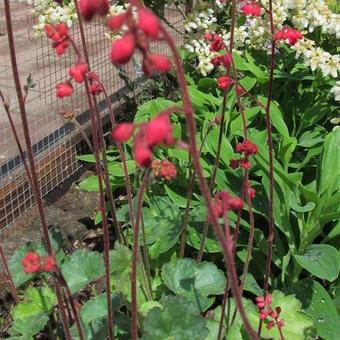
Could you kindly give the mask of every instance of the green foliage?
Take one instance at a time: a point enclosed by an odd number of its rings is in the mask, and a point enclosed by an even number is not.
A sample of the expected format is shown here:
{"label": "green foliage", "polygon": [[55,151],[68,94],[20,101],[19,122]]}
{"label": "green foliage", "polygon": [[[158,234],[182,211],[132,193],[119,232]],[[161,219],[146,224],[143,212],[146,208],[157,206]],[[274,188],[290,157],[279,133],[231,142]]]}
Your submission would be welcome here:
{"label": "green foliage", "polygon": [[192,259],[185,258],[177,260],[175,263],[168,263],[163,266],[162,273],[162,279],[169,289],[174,293],[178,295],[184,296],[195,304],[198,311],[204,312],[213,304],[215,299],[209,296],[223,294],[225,288],[226,282],[223,272],[216,267],[213,263],[205,262],[198,264]]}
{"label": "green foliage", "polygon": [[103,259],[101,254],[97,252],[92,252],[84,250],[79,250],[69,256],[67,256],[61,268],[64,276],[67,282],[72,293],[74,293],[79,290],[83,288],[87,285],[94,280],[99,278],[103,276],[105,271]]}
{"label": "green foliage", "polygon": [[150,311],[144,323],[145,335],[141,338],[144,340],[168,339],[181,340],[189,340],[194,339],[201,340],[205,339],[208,334],[208,331],[205,320],[200,315],[195,305],[184,297],[180,296],[166,296],[161,300],[162,308],[156,307]]}

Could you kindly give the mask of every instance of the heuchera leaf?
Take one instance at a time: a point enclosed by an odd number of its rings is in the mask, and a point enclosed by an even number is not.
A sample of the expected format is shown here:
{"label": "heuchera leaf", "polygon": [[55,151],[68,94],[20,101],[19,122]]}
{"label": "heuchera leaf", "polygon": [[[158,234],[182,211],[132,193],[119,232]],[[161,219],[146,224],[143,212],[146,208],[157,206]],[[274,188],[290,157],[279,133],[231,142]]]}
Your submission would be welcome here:
{"label": "heuchera leaf", "polygon": [[168,263],[163,266],[162,273],[162,279],[169,289],[176,294],[184,296],[195,303],[199,311],[205,311],[211,306],[215,299],[208,296],[214,295],[223,294],[226,282],[225,280],[225,276],[222,271],[217,268],[216,265],[210,262],[203,262],[198,264],[192,259],[184,258],[186,259],[180,259],[174,263]]}
{"label": "heuchera leaf", "polygon": [[152,309],[148,314],[145,320],[144,325],[145,335],[141,338],[144,340],[157,340],[161,339],[184,340],[204,340],[208,334],[208,330],[206,326],[206,322],[197,310],[196,306],[192,302],[181,296],[167,296],[160,301],[163,306],[163,309],[157,307]]}
{"label": "heuchera leaf", "polygon": [[93,251],[79,250],[74,253],[70,256],[66,257],[65,261],[61,268],[64,276],[69,286],[72,293],[74,293],[83,288],[92,281],[101,277],[104,276],[105,270],[103,259],[101,254]]}

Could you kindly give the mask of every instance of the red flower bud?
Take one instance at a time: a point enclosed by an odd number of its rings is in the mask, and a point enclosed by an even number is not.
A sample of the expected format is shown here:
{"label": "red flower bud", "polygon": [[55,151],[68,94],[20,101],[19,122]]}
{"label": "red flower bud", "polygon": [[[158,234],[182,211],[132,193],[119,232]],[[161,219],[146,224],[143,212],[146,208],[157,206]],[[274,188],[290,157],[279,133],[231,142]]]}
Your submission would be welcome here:
{"label": "red flower bud", "polygon": [[112,16],[109,18],[108,25],[109,29],[113,31],[117,32],[120,30],[124,23],[127,17],[127,13],[126,12],[121,14]]}
{"label": "red flower bud", "polygon": [[107,0],[80,0],[79,2],[79,6],[80,12],[84,17],[87,21],[92,19],[94,15],[98,14],[102,16],[106,15],[109,11],[109,1]]}
{"label": "red flower bud", "polygon": [[82,83],[85,80],[86,74],[88,70],[88,65],[86,64],[76,64],[76,65],[72,67],[69,71],[69,75],[78,83]]}
{"label": "red flower bud", "polygon": [[38,272],[40,269],[40,255],[34,252],[28,252],[24,258],[22,259],[21,263],[23,267],[25,273],[31,273]]}
{"label": "red flower bud", "polygon": [[228,201],[228,203],[232,209],[239,210],[243,208],[243,203],[242,199],[241,199],[237,197],[230,197]]}
{"label": "red flower bud", "polygon": [[99,84],[95,82],[90,85],[90,90],[91,94],[95,95],[99,95],[102,91],[102,90]]}
{"label": "red flower bud", "polygon": [[56,266],[56,263],[53,257],[49,256],[44,257],[46,258],[42,258],[42,270],[49,272],[53,271]]}
{"label": "red flower bud", "polygon": [[146,167],[150,165],[151,164],[152,154],[152,153],[149,147],[142,143],[138,143],[138,141],[135,141],[133,146],[133,150],[134,158],[137,164],[142,167]]}
{"label": "red flower bud", "polygon": [[249,3],[241,7],[241,10],[245,16],[257,16],[257,17],[261,15],[261,6],[256,3]]}
{"label": "red flower bud", "polygon": [[239,160],[235,159],[231,159],[229,165],[232,169],[237,169],[239,166]]}
{"label": "red flower bud", "polygon": [[144,32],[145,35],[153,39],[157,39],[159,35],[160,31],[160,23],[158,18],[149,10],[145,8],[139,8],[138,11],[138,17],[139,21],[138,25],[140,29]]}
{"label": "red flower bud", "polygon": [[119,142],[124,142],[128,140],[132,135],[135,128],[134,124],[130,123],[122,123],[113,128],[112,133],[112,135],[113,139]]}
{"label": "red flower bud", "polygon": [[170,68],[171,68],[171,64],[168,58],[162,55],[152,54],[147,56],[144,60],[143,69],[145,74],[148,75],[152,74],[154,72],[158,72],[165,73],[169,72]]}
{"label": "red flower bud", "polygon": [[55,50],[56,54],[60,56],[64,54],[65,51],[69,45],[69,42],[66,40],[64,40],[60,42],[54,42],[52,45],[52,46]]}
{"label": "red flower bud", "polygon": [[225,90],[227,89],[232,85],[234,84],[234,80],[231,78],[227,76],[222,76],[217,79],[217,82],[218,86],[221,90]]}
{"label": "red flower bud", "polygon": [[210,32],[206,32],[203,37],[204,39],[204,40],[208,41],[212,41],[213,40],[213,36]]}
{"label": "red flower bud", "polygon": [[122,65],[128,63],[131,58],[134,52],[136,44],[135,38],[134,34],[130,33],[127,33],[121,38],[113,42],[111,50],[111,59],[114,64],[118,65]]}
{"label": "red flower bud", "polygon": [[72,84],[69,82],[63,82],[65,83],[58,84],[56,88],[56,91],[57,97],[62,98],[66,97],[71,96],[74,90]]}
{"label": "red flower bud", "polygon": [[172,127],[171,123],[167,114],[161,114],[152,120],[145,126],[145,130],[143,132],[145,135],[145,140],[148,146],[152,147],[158,145],[162,144],[169,145],[173,144],[174,141],[172,133]]}

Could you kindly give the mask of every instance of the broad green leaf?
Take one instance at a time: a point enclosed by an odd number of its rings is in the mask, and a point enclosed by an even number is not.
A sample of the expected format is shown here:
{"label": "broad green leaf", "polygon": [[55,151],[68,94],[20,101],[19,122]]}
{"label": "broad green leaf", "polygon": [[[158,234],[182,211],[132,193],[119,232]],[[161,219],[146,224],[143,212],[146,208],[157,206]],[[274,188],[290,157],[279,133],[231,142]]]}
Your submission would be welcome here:
{"label": "broad green leaf", "polygon": [[14,318],[11,329],[9,331],[11,335],[17,335],[22,334],[24,339],[29,339],[38,333],[43,330],[47,323],[49,318],[48,317],[44,312],[41,312],[34,315],[21,318]]}
{"label": "broad green leaf", "polygon": [[305,269],[317,277],[330,281],[334,281],[338,277],[340,268],[340,257],[338,252],[333,246],[325,244],[314,244],[307,247],[303,254],[294,255],[295,260]]}
{"label": "broad green leaf", "polygon": [[[188,225],[187,230],[187,243],[194,248],[198,250],[200,249],[200,247],[202,236],[196,229]],[[208,253],[218,253],[222,251],[222,249],[218,241],[209,237],[207,237],[205,241],[205,244],[204,251]]]}
{"label": "broad green leaf", "polygon": [[316,327],[318,335],[322,338],[328,340],[336,340],[340,339],[340,319],[335,306],[331,298],[323,286],[319,283],[311,279],[305,279],[296,283],[289,289],[289,293],[293,293],[302,303],[302,307],[305,312],[312,316],[314,320],[314,326]]}
{"label": "broad green leaf", "polygon": [[224,273],[216,267],[216,265],[210,262],[203,262],[198,264],[193,259],[186,258],[177,260],[175,263],[168,263],[163,266],[162,273],[162,279],[169,289],[176,294],[184,296],[195,303],[198,309],[202,312],[209,308],[214,301],[213,297],[212,299],[207,296],[223,294],[226,282]]}
{"label": "broad green leaf", "polygon": [[208,330],[206,326],[206,322],[198,312],[195,306],[192,302],[181,296],[166,296],[161,302],[163,306],[163,309],[157,307],[151,310],[147,316],[144,323],[144,328],[145,334],[142,338],[142,340],[158,340],[162,339],[183,340],[204,340],[208,334]]}
{"label": "broad green leaf", "polygon": [[[84,304],[80,310],[80,316],[82,324],[82,328],[85,335],[86,340],[92,340],[105,339],[107,336],[107,330],[108,326],[107,321],[107,314],[108,316],[107,307],[106,295],[107,294],[103,293],[91,299]],[[117,295],[111,295],[112,310],[114,314],[121,306],[120,300]],[[74,324],[71,329],[72,339],[79,339],[77,329]]]}
{"label": "broad green leaf", "polygon": [[[285,339],[299,340],[314,339],[315,337],[315,332],[313,328],[313,321],[311,317],[302,311],[302,303],[292,295],[285,295],[280,291],[274,291],[272,295],[273,298],[271,306],[274,311],[276,307],[281,307],[280,319],[284,319],[284,326],[282,329],[283,335]],[[251,324],[254,329],[257,329],[259,321],[259,312],[252,302],[244,299],[244,306],[248,317]],[[278,328],[274,327],[268,330],[266,327],[262,327],[261,339],[280,339]]]}
{"label": "broad green leaf", "polygon": [[[285,137],[289,137],[289,132],[287,126],[284,121],[282,112],[278,104],[277,103],[272,101],[271,104],[270,108],[270,112],[271,120],[272,124],[280,134],[281,136]],[[259,99],[263,105],[266,105],[267,100],[266,98],[261,96]],[[264,114],[264,110],[262,107],[262,111]]]}
{"label": "broad green leaf", "polygon": [[335,191],[339,189],[340,185],[340,129],[337,129],[327,135],[325,139],[321,160],[318,168],[317,185],[317,189],[320,196],[327,191],[329,192],[328,197]]}
{"label": "broad green leaf", "polygon": [[104,276],[105,270],[103,259],[101,254],[97,252],[84,250],[79,250],[74,253],[66,258],[61,268],[64,276],[69,286],[72,293],[74,293],[81,289],[85,288],[87,284],[88,284],[94,280]]}
{"label": "broad green leaf", "polygon": [[56,297],[53,291],[47,285],[42,287],[36,288],[31,287],[26,289],[25,293],[24,300],[15,306],[13,310],[13,317],[16,319],[23,318],[36,315],[41,312],[45,312],[46,314],[50,314],[53,308],[56,303]]}
{"label": "broad green leaf", "polygon": [[[99,176],[90,176],[88,177],[87,177],[79,183],[79,187],[84,190],[90,192],[99,192],[98,177]],[[104,182],[103,185],[105,188]]]}
{"label": "broad green leaf", "polygon": [[[117,243],[115,246],[115,249],[110,251],[110,261],[111,283],[113,287],[115,292],[122,294],[127,301],[131,302],[131,273],[132,253],[130,249],[124,246]],[[146,302],[145,291],[142,289],[140,284],[141,280],[140,268],[138,268],[137,283],[137,300],[139,308]]]}
{"label": "broad green leaf", "polygon": [[[116,163],[110,162],[108,165],[108,171],[111,176],[120,177],[124,177],[124,172],[123,163]],[[136,168],[136,164],[134,160],[128,160],[126,163],[128,174],[130,175],[134,173],[135,173]]]}
{"label": "broad green leaf", "polygon": [[244,284],[244,291],[248,291],[256,295],[256,296],[260,296],[263,294],[263,290],[261,289],[253,275],[250,273],[248,273]]}
{"label": "broad green leaf", "polygon": [[[245,109],[245,114],[247,125],[249,125],[257,115],[260,111],[262,109],[258,106],[254,107]],[[237,132],[242,130],[243,129],[242,122],[242,116],[238,114],[236,118],[231,122],[230,128],[230,132],[231,134],[235,134]]]}
{"label": "broad green leaf", "polygon": [[150,120],[153,117],[165,109],[176,104],[173,101],[162,98],[157,98],[146,102],[139,106],[138,110],[134,118],[134,123],[136,124],[146,122]]}
{"label": "broad green leaf", "polygon": [[[171,249],[177,242],[180,235],[183,221],[183,214],[177,205],[170,201],[169,197],[153,196],[150,200],[150,208],[143,208],[143,215],[146,237],[146,241],[149,246],[149,251],[151,258],[155,258]],[[142,245],[143,240],[142,227],[140,230],[140,241]]]}

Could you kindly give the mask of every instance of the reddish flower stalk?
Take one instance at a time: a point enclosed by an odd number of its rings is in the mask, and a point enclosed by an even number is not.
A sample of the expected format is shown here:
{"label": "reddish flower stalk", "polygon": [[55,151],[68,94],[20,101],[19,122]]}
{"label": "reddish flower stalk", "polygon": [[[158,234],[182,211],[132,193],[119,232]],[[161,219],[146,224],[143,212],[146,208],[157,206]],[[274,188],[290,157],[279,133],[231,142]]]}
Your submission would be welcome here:
{"label": "reddish flower stalk", "polygon": [[[104,250],[105,273],[106,295],[108,319],[108,340],[114,340],[113,325],[113,320],[110,277],[110,262],[109,253],[110,249],[109,232],[109,227],[106,215],[104,191],[103,187],[102,178],[107,177],[102,171],[100,159],[100,141],[103,145],[103,135],[99,132],[101,139],[99,142],[98,135],[98,128],[97,124],[100,124],[100,119],[99,115],[94,96],[91,95],[88,82],[85,78],[85,86],[87,98],[91,114],[91,123],[93,140],[93,144],[95,152],[96,166],[96,171],[98,176],[99,194],[99,207],[102,217],[103,230]],[[82,43],[86,61],[89,66],[89,57],[88,57],[86,41],[82,19],[79,8],[78,0],[74,1],[78,17]],[[111,192],[110,186],[106,189]],[[102,155],[106,158],[106,153]],[[113,215],[114,211],[112,211]]]}
{"label": "reddish flower stalk", "polygon": [[137,269],[139,249],[139,226],[141,221],[142,215],[142,208],[144,196],[148,183],[149,175],[148,171],[144,175],[141,186],[140,186],[137,198],[137,207],[135,223],[133,227],[133,253],[131,273],[131,336],[132,340],[138,340],[138,317],[137,294]]}
{"label": "reddish flower stalk", "polygon": [[225,259],[226,268],[229,273],[229,276],[232,283],[231,287],[235,298],[236,304],[240,313],[246,331],[252,339],[259,339],[256,333],[252,328],[247,317],[243,306],[242,299],[239,288],[238,279],[233,258],[233,241],[231,237],[225,238],[218,222],[214,214],[209,189],[205,180],[200,163],[200,157],[195,140],[196,130],[196,125],[193,113],[193,108],[190,99],[186,82],[184,70],[179,57],[176,47],[171,37],[163,27],[161,29],[163,33],[165,42],[166,41],[172,52],[177,71],[178,81],[183,97],[184,107],[184,111],[186,118],[188,133],[190,151],[193,159],[193,164],[199,183],[200,189],[205,200],[209,217],[213,226],[214,231],[219,241],[222,246]]}
{"label": "reddish flower stalk", "polygon": [[[25,98],[22,91],[17,62],[15,46],[12,23],[10,3],[9,0],[4,0],[7,34],[10,52],[10,56],[15,87],[18,101],[24,136],[30,168],[31,181],[32,189],[38,209],[42,227],[44,241],[47,251],[50,256],[53,256],[53,251],[51,241],[49,235],[48,228],[41,191],[40,190],[38,176],[36,170],[29,129],[25,104]],[[70,332],[67,323],[65,309],[61,293],[60,284],[55,285],[57,299],[63,326],[67,339],[71,339]]]}
{"label": "reddish flower stalk", "polygon": [[[269,0],[269,13],[270,27],[272,39],[271,44],[270,67],[269,80],[267,101],[265,113],[266,121],[266,126],[268,138],[268,142],[269,170],[269,203],[268,208],[269,212],[268,217],[268,251],[265,270],[265,275],[263,289],[264,296],[266,296],[268,289],[269,280],[271,269],[271,264],[273,251],[274,231],[274,219],[273,215],[274,203],[274,177],[273,154],[273,144],[271,122],[270,109],[272,97],[273,89],[274,74],[275,62],[275,43],[274,36],[275,32],[273,16],[273,4],[272,0]],[[258,330],[258,334],[260,337],[262,326],[262,320],[260,320]]]}

